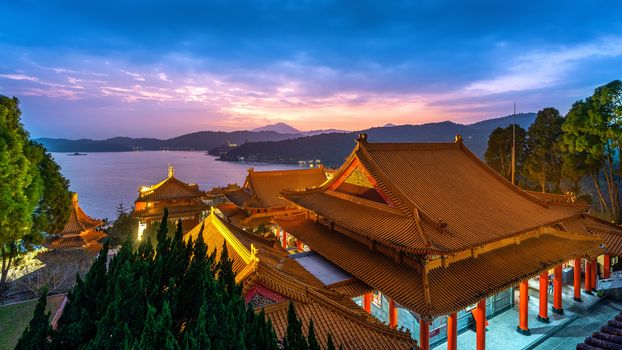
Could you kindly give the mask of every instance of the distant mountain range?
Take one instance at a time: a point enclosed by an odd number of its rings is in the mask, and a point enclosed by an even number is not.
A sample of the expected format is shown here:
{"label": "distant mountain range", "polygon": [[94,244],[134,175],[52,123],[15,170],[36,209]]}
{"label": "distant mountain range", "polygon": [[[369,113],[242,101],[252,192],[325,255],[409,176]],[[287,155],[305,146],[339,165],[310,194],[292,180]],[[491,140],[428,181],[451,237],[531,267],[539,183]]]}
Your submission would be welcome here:
{"label": "distant mountain range", "polygon": [[[325,165],[333,167],[340,165],[352,149],[358,132],[351,132],[347,133],[329,133],[270,142],[250,142],[231,149],[225,153],[219,152],[210,154],[219,155],[221,160],[230,161],[252,161],[278,163],[292,163],[320,159]],[[359,131],[367,133],[370,142],[452,142],[456,134],[461,134],[466,145],[475,153],[481,157],[485,151],[490,133],[497,127],[505,127],[512,124],[517,124],[526,129],[535,121],[535,113],[523,113],[499,118],[487,120],[467,125],[455,123],[450,121],[417,125],[387,125]]]}
{"label": "distant mountain range", "polygon": [[354,140],[359,132],[367,133],[371,142],[420,142],[451,141],[457,133],[462,135],[468,147],[481,157],[486,148],[488,137],[494,128],[503,127],[515,123],[527,129],[535,119],[535,113],[523,113],[479,122],[467,125],[460,124],[449,121],[416,125],[401,125],[387,124],[382,127],[377,127],[355,132],[332,129],[310,131],[306,132],[300,131],[284,123],[278,123],[247,131],[222,132],[204,131],[192,133],[169,139],[116,137],[102,140],[81,139],[77,140],[42,138],[35,140],[41,143],[51,152],[117,152],[139,150],[198,150],[207,151],[225,161],[251,161],[285,163],[296,163],[302,160],[321,159],[326,166],[338,166],[353,148]]}

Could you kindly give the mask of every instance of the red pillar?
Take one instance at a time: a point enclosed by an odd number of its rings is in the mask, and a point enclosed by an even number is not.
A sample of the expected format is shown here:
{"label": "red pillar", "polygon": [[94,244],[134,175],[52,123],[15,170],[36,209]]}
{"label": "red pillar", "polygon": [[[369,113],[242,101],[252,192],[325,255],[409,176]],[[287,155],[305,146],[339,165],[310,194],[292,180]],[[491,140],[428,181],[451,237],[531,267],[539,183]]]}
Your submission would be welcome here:
{"label": "red pillar", "polygon": [[519,324],[517,328],[517,332],[523,335],[531,335],[528,325],[528,289],[529,289],[527,280],[523,280],[525,281],[520,282],[519,289],[520,287],[519,296]]}
{"label": "red pillar", "polygon": [[557,314],[563,314],[564,312],[562,306],[562,266],[560,265],[554,268],[554,300],[553,307],[552,311]]}
{"label": "red pillar", "polygon": [[420,331],[419,342],[419,347],[423,350],[430,350],[429,324],[428,320],[420,319],[419,322]]}
{"label": "red pillar", "polygon": [[549,323],[548,310],[548,271],[540,273],[539,294],[540,298],[539,299],[539,313],[537,317],[537,320],[544,323]]}
{"label": "red pillar", "polygon": [[371,293],[368,293],[363,295],[363,308],[367,313],[371,313],[371,302],[372,298]]}
{"label": "red pillar", "polygon": [[477,316],[475,321],[476,325],[476,350],[485,350],[485,343],[486,321],[486,299],[481,299],[477,304],[476,311],[475,315]]}
{"label": "red pillar", "polygon": [[592,279],[591,278],[591,274],[592,266],[589,260],[586,260],[585,267],[584,292],[588,294],[591,294],[592,286],[591,288],[591,283]]}
{"label": "red pillar", "polygon": [[453,313],[448,316],[447,321],[447,349],[450,350],[457,350],[457,313]]}
{"label": "red pillar", "polygon": [[296,242],[296,246],[298,251],[301,251],[305,250],[303,248],[303,242],[297,239]]}
{"label": "red pillar", "polygon": [[285,249],[287,249],[288,245],[287,244],[287,233],[284,229],[283,231],[282,240],[282,247]]}
{"label": "red pillar", "polygon": [[603,276],[604,279],[607,279],[611,277],[611,257],[609,254],[605,254],[604,257]]}
{"label": "red pillar", "polygon": [[591,282],[590,284],[592,289],[590,290],[595,291],[597,288],[597,275],[598,271],[597,260],[594,258],[591,262],[592,266],[591,271]]}
{"label": "red pillar", "polygon": [[396,329],[398,324],[398,312],[397,308],[393,299],[389,299],[389,327],[393,329]]}
{"label": "red pillar", "polygon": [[575,259],[574,262],[574,276],[573,280],[574,286],[574,301],[578,302],[582,302],[581,295],[581,259]]}

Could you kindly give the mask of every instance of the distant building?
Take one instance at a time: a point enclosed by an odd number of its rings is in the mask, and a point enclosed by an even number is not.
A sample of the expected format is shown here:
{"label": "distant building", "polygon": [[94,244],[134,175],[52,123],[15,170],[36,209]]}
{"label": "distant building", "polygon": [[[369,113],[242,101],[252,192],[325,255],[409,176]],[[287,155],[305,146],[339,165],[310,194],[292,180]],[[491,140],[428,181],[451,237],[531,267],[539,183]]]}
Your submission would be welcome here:
{"label": "distant building", "polygon": [[73,193],[72,198],[72,204],[69,219],[61,231],[53,234],[53,237],[48,246],[53,249],[86,249],[90,251],[100,251],[102,247],[101,243],[102,239],[106,237],[106,234],[98,229],[104,222],[98,219],[94,219],[88,216],[79,206],[77,193]]}
{"label": "distant building", "polygon": [[139,189],[138,194],[138,198],[135,202],[135,209],[131,215],[139,220],[138,240],[140,240],[144,231],[153,223],[161,221],[165,208],[167,208],[169,213],[168,220],[175,221],[181,218],[184,232],[195,226],[204,216],[209,208],[209,206],[203,202],[203,193],[196,184],[188,184],[174,177],[174,167],[169,164],[168,177],[159,183],[151,186],[144,186]]}

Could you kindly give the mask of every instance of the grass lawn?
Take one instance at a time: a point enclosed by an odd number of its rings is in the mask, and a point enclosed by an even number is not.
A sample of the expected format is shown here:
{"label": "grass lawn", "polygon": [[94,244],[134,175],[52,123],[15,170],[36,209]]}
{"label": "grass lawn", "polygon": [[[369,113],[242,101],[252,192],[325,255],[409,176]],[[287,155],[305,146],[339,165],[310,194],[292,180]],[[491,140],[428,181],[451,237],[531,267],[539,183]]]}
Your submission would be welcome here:
{"label": "grass lawn", "polygon": [[[26,327],[31,319],[37,302],[36,300],[29,301],[17,304],[5,306],[0,306],[0,350],[10,349],[14,349],[15,346],[23,331]],[[48,297],[48,309],[51,311],[50,322],[63,299],[64,295],[57,295]]]}

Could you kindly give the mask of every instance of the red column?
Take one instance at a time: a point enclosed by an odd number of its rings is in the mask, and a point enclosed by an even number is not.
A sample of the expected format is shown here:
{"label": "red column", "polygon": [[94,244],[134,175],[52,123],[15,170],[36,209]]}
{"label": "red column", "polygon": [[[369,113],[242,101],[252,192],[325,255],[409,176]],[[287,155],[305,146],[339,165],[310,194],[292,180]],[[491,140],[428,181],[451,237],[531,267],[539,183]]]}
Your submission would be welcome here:
{"label": "red column", "polygon": [[285,249],[287,249],[288,245],[287,244],[287,233],[284,229],[283,231],[282,240],[282,247]]}
{"label": "red column", "polygon": [[563,314],[562,301],[562,266],[560,265],[554,268],[554,300],[553,307],[552,311],[557,314]]}
{"label": "red column", "polygon": [[584,292],[588,294],[591,294],[592,287],[591,286],[591,274],[592,266],[589,260],[586,260],[585,267]]}
{"label": "red column", "polygon": [[611,277],[611,257],[609,254],[605,254],[604,257],[603,276],[604,279],[607,279]]}
{"label": "red column", "polygon": [[598,271],[597,260],[595,259],[593,259],[591,263],[592,264],[591,273],[591,282],[590,284],[592,289],[590,290],[595,291],[597,288],[597,275]]}
{"label": "red column", "polygon": [[486,299],[481,299],[477,304],[476,311],[475,316],[476,314],[475,324],[476,322],[476,350],[485,350],[485,343],[486,321]]}
{"label": "red column", "polygon": [[447,349],[450,350],[457,350],[457,313],[453,313],[448,316],[447,321]]}
{"label": "red column", "polygon": [[548,271],[540,273],[539,294],[540,297],[539,302],[539,313],[537,317],[537,320],[544,323],[549,323],[548,310]]}
{"label": "red column", "polygon": [[372,298],[371,293],[368,293],[363,295],[363,308],[366,312],[371,313],[371,302]]}
{"label": "red column", "polygon": [[389,299],[389,327],[393,329],[396,329],[398,324],[398,311],[395,305],[395,303],[393,299]]}
{"label": "red column", "polygon": [[519,289],[520,287],[519,296],[519,324],[516,331],[523,335],[531,335],[528,325],[528,289],[529,289],[527,280],[520,282]]}
{"label": "red column", "polygon": [[574,301],[578,302],[582,302],[581,295],[581,259],[575,259],[574,262],[574,276],[573,280],[574,286]]}
{"label": "red column", "polygon": [[298,251],[302,251],[304,250],[303,247],[303,242],[297,239],[296,242],[297,249]]}
{"label": "red column", "polygon": [[419,347],[423,350],[430,350],[429,324],[428,320],[420,319],[419,322],[420,332],[419,343]]}

